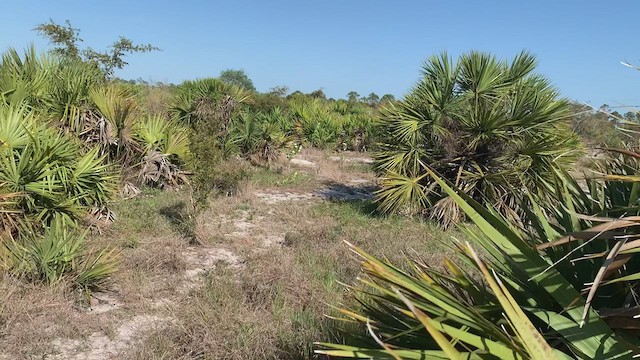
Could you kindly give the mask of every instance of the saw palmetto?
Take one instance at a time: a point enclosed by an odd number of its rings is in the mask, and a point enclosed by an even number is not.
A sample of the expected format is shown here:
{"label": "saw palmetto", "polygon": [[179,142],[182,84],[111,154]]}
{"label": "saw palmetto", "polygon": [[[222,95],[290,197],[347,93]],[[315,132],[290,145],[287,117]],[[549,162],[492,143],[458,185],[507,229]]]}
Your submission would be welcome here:
{"label": "saw palmetto", "polygon": [[[382,187],[378,194],[382,209],[390,211],[410,209],[427,211],[446,225],[459,220],[456,202],[451,202],[427,173],[426,166],[431,167],[475,199],[507,209],[512,209],[514,191],[525,188],[534,189],[542,186],[542,181],[550,178],[556,168],[565,168],[575,160],[580,151],[580,145],[568,126],[569,114],[567,101],[563,100],[545,78],[534,74],[536,60],[531,54],[523,52],[510,62],[501,61],[488,54],[477,52],[463,54],[455,64],[446,53],[430,58],[424,65],[422,78],[404,100],[389,105],[381,111],[382,150],[377,157],[377,167],[383,176]],[[399,185],[403,178],[407,186]],[[416,192],[401,194],[397,192]]]}

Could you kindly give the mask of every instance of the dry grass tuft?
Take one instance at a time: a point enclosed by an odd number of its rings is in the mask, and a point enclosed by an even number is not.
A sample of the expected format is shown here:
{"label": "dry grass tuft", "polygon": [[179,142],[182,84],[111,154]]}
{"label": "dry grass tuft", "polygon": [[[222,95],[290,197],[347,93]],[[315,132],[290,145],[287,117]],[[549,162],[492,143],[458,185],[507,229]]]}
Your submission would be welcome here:
{"label": "dry grass tuft", "polygon": [[110,320],[79,310],[79,299],[81,295],[69,292],[67,284],[59,284],[52,286],[25,283],[11,278],[2,278],[0,282],[0,353],[12,354],[12,358],[43,358],[56,351],[52,344],[55,339],[62,337],[73,339],[85,336],[93,332],[102,330],[109,326]]}
{"label": "dry grass tuft", "polygon": [[186,246],[185,240],[174,236],[161,237],[143,240],[136,247],[123,252],[121,270],[116,276],[115,280],[120,298],[131,307],[143,306],[148,305],[146,301],[173,297],[182,282],[182,274],[187,267],[181,253]]}
{"label": "dry grass tuft", "polygon": [[323,316],[326,311],[325,302],[330,300],[318,283],[310,282],[303,265],[298,263],[295,258],[276,251],[247,260],[253,265],[240,275],[224,268],[213,270],[205,279],[205,286],[192,292],[176,306],[174,315],[179,322],[160,333],[152,334],[143,345],[129,355],[131,359],[163,358],[246,359],[305,359],[311,357],[311,343],[319,339],[335,339],[331,334],[332,322]]}
{"label": "dry grass tuft", "polygon": [[343,152],[338,155],[325,152],[318,149],[310,148],[304,148],[297,157],[303,158],[316,164],[315,177],[322,181],[327,181],[339,183],[346,183],[354,179],[363,179],[375,184],[376,178],[372,172],[370,164],[365,164],[355,161],[348,161],[351,159],[359,159],[363,157],[362,153]]}

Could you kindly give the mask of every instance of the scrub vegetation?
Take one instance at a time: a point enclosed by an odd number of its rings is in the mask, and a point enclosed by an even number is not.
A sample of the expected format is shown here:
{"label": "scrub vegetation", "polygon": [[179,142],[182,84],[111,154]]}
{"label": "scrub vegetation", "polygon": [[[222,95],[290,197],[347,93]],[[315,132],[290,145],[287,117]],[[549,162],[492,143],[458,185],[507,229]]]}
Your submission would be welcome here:
{"label": "scrub vegetation", "polygon": [[49,52],[6,50],[0,61],[0,359],[339,359],[619,359],[640,356],[637,319],[640,235],[638,114],[621,114],[605,105],[595,110],[562,98],[550,80],[536,73],[536,58],[526,51],[504,60],[483,52],[468,52],[455,59],[444,53],[428,58],[413,89],[400,100],[389,94],[361,96],[353,90],[342,99],[327,98],[321,89],[307,94],[280,86],[261,94],[244,70],[228,69],[213,77],[168,84],[121,80],[113,74],[126,65],[126,54],[152,52],[160,49],[121,37],[104,52],[82,47],[79,29],[49,21],[34,28],[52,44]]}

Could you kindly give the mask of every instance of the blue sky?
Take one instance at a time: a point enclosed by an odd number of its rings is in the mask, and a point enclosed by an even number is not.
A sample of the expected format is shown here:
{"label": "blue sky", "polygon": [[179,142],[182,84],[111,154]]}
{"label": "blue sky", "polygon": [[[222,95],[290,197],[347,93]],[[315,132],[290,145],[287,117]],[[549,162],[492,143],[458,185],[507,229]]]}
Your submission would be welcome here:
{"label": "blue sky", "polygon": [[352,89],[365,96],[371,92],[403,96],[419,77],[422,62],[430,55],[446,50],[454,56],[472,49],[492,52],[500,57],[511,57],[525,48],[539,56],[539,72],[549,77],[565,97],[598,105],[640,105],[640,73],[620,65],[623,59],[640,65],[639,27],[640,1],[358,1],[354,0],[310,1],[273,0],[269,1],[130,1],[46,1],[24,0],[7,2],[0,16],[0,48],[14,47],[21,48],[33,42],[41,49],[46,49],[47,43],[31,30],[34,26],[51,18],[60,23],[67,19],[80,30],[85,45],[101,50],[123,34],[136,42],[151,43],[162,48],[161,52],[127,57],[131,65],[115,74],[124,78],[178,83],[186,79],[218,75],[223,68],[244,69],[260,92],[279,85],[306,92],[321,88],[331,97],[344,97]]}

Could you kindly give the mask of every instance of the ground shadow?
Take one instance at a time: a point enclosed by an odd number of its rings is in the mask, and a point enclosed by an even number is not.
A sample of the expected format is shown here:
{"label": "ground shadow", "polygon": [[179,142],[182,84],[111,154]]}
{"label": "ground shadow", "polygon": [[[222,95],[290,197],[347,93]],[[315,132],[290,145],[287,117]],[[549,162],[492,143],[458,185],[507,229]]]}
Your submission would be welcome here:
{"label": "ground shadow", "polygon": [[195,220],[194,220],[190,210],[185,202],[181,201],[173,205],[159,209],[159,214],[163,216],[167,220],[171,227],[176,233],[189,239],[195,239]]}
{"label": "ground shadow", "polygon": [[374,199],[374,193],[378,188],[375,186],[364,184],[365,185],[359,184],[350,185],[331,181],[323,181],[324,188],[317,192],[320,197],[330,201],[341,202],[372,200]]}
{"label": "ground shadow", "polygon": [[375,197],[375,193],[379,188],[375,186],[367,184],[355,184],[351,185],[332,181],[323,182],[324,188],[318,191],[317,194],[322,198],[330,202],[347,204],[352,208],[360,213],[368,216],[377,217],[383,216],[383,214],[379,212],[378,208],[374,201]]}

